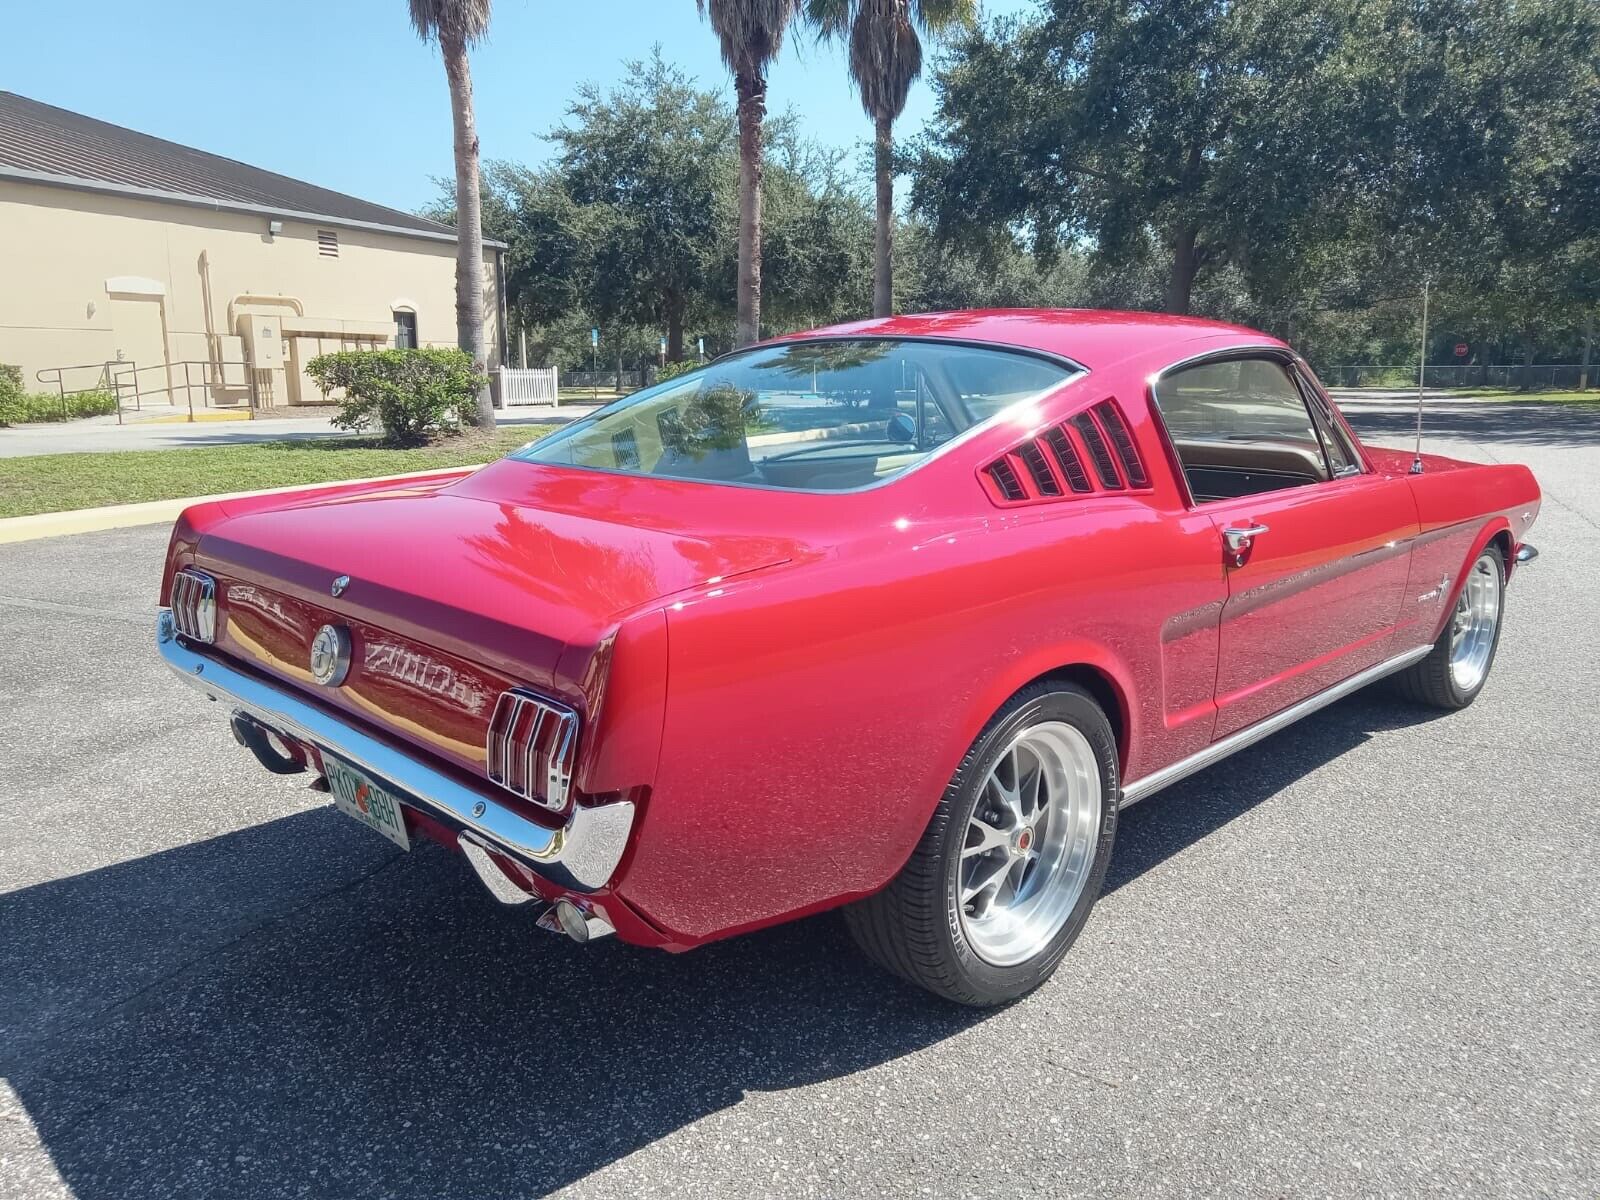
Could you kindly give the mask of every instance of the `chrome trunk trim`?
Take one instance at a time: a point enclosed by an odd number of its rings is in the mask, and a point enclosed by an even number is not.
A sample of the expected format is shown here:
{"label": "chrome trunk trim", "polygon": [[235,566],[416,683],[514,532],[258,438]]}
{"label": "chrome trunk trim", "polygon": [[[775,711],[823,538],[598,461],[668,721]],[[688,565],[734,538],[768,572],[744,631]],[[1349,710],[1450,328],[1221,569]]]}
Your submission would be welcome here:
{"label": "chrome trunk trim", "polygon": [[1123,786],[1120,807],[1125,808],[1285,728],[1296,721],[1356,691],[1425,657],[1434,647],[1427,645],[1403,653],[1362,671],[1255,724],[1233,733],[1186,758]]}
{"label": "chrome trunk trim", "polygon": [[213,700],[222,700],[265,726],[352,763],[394,792],[401,802],[440,818],[458,830],[465,830],[559,886],[583,892],[597,891],[609,881],[624,854],[635,815],[635,805],[626,799],[591,807],[575,806],[563,825],[554,828],[528,820],[492,795],[469,786],[427,762],[358,729],[288,690],[198,653],[179,641],[171,610],[158,612],[156,632],[159,653],[178,676]]}

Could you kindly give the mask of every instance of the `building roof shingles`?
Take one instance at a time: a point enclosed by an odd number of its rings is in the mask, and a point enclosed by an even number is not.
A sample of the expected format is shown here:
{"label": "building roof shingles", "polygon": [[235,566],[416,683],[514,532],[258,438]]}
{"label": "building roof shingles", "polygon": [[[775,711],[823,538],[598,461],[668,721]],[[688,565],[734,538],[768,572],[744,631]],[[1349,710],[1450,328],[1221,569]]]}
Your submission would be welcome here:
{"label": "building roof shingles", "polygon": [[454,237],[454,228],[404,212],[46,104],[0,90],[0,167],[121,187],[131,187],[226,203],[232,203]]}

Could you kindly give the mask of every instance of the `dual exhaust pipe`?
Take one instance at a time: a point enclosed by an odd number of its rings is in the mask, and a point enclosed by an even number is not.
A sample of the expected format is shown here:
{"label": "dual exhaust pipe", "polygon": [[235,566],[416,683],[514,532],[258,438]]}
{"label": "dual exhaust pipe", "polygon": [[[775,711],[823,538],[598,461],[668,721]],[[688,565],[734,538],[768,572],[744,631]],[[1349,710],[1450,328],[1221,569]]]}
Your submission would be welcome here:
{"label": "dual exhaust pipe", "polygon": [[[463,831],[458,834],[458,845],[479,880],[495,900],[513,908],[535,903],[538,915],[536,923],[540,928],[565,934],[576,942],[583,944],[614,932],[614,928],[599,911],[581,901],[564,897],[552,903],[518,885],[499,868],[488,845],[470,832]],[[236,740],[253,754],[264,768],[273,774],[286,775],[306,771],[310,765],[304,750],[295,742],[280,737],[242,711],[236,711],[231,718],[231,729]],[[326,783],[320,776],[312,788],[326,791]]]}

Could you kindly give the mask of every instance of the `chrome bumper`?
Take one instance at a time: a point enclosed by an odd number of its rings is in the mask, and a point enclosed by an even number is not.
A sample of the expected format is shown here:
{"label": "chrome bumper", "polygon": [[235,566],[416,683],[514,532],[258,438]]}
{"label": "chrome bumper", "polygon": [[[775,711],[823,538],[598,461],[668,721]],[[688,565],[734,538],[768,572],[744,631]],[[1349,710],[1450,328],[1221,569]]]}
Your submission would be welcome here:
{"label": "chrome bumper", "polygon": [[1530,543],[1523,543],[1516,549],[1515,562],[1520,565],[1534,562],[1539,556],[1539,551]]}
{"label": "chrome bumper", "polygon": [[560,887],[583,892],[596,891],[608,882],[624,854],[636,807],[627,800],[590,807],[575,806],[563,826],[553,829],[522,817],[492,795],[469,787],[425,762],[355,728],[288,691],[193,651],[177,638],[171,611],[162,609],[157,618],[157,644],[163,658],[181,678],[214,701],[223,701],[264,725],[356,765],[394,793],[403,803],[437,816],[456,829],[470,831],[477,839],[517,860]]}

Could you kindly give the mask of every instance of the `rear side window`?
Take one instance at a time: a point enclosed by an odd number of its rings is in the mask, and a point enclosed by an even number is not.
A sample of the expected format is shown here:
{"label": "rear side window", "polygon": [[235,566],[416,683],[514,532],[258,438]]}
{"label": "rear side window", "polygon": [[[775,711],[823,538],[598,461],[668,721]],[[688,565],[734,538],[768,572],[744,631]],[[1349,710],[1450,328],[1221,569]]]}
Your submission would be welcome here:
{"label": "rear side window", "polygon": [[1059,387],[1079,372],[1066,364],[1024,353],[948,342],[817,338],[754,348],[624,399],[514,454],[515,459],[628,473],[796,490],[852,490],[894,477],[921,462],[940,445],[1008,407]]}
{"label": "rear side window", "polygon": [[1256,494],[1323,482],[1331,476],[1316,425],[1297,384],[1281,362],[1261,357],[1198,364],[1163,377],[1154,388],[1157,403],[1196,503]]}

